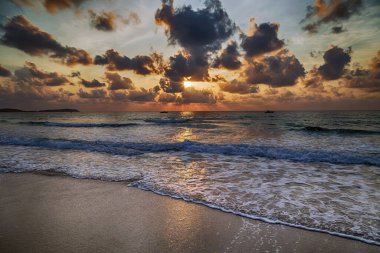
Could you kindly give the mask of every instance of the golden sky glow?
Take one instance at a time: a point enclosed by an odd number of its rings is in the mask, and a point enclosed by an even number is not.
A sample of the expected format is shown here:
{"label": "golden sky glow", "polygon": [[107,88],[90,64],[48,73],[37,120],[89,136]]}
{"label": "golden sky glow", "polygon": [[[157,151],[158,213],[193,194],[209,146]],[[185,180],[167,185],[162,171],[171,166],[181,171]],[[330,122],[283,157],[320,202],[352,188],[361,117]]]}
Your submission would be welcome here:
{"label": "golden sky glow", "polygon": [[[379,16],[380,6],[379,1],[337,1],[319,6],[319,1],[240,1],[238,5],[232,1],[174,1],[172,6],[171,1],[121,0],[97,1],[66,1],[64,5],[44,0],[31,1],[10,0],[0,3],[1,22],[3,27],[0,33],[0,107],[43,109],[47,107],[71,107],[87,111],[104,111],[201,110],[325,110],[380,109],[380,58],[379,54],[380,22]],[[337,10],[345,10],[340,15]]]}

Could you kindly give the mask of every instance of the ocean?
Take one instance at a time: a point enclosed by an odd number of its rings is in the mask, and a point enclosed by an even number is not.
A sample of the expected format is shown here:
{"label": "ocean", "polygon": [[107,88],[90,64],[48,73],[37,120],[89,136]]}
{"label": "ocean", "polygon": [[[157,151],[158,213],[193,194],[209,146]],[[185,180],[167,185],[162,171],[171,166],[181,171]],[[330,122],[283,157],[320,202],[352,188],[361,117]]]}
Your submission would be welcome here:
{"label": "ocean", "polygon": [[380,245],[380,111],[359,111],[355,112],[180,112],[160,113],[156,112],[122,113],[0,113],[0,173],[15,172],[45,171],[63,173],[76,178],[86,178],[109,181],[126,181],[130,186],[204,205],[254,219],[328,233]]}

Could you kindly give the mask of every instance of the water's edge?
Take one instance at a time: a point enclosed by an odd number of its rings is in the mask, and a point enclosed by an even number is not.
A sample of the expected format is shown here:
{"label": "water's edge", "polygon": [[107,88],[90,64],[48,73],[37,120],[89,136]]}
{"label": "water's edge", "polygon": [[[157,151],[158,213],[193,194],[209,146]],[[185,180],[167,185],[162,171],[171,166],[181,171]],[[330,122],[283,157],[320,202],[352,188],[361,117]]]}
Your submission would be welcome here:
{"label": "water's edge", "polygon": [[108,182],[113,183],[126,183],[128,187],[132,187],[137,189],[146,191],[163,196],[170,197],[174,199],[183,200],[189,203],[197,204],[201,205],[217,210],[227,213],[233,214],[242,217],[246,218],[260,221],[271,224],[283,225],[296,228],[308,230],[309,231],[322,233],[362,242],[371,245],[380,246],[380,242],[375,241],[351,235],[326,230],[299,225],[277,220],[273,220],[263,217],[248,214],[232,210],[222,207],[213,204],[208,202],[198,200],[187,196],[183,196],[176,194],[151,189],[138,184],[139,178],[133,178],[125,180],[114,180],[98,178],[79,177],[62,172],[52,171],[54,170],[40,171],[18,171],[0,172],[0,174],[29,174],[47,176],[67,177],[75,179],[86,180],[91,180]]}

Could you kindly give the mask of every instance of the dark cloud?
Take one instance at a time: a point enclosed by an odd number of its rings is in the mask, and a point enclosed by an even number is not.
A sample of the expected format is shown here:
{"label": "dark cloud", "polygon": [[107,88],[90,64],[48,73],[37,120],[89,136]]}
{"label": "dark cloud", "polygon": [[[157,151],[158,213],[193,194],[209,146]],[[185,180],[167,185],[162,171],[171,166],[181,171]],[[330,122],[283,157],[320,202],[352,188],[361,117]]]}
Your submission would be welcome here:
{"label": "dark cloud", "polygon": [[287,50],[283,50],[272,56],[268,56],[264,58],[260,61],[252,61],[245,71],[246,81],[250,84],[267,84],[273,87],[277,87],[292,86],[297,83],[298,78],[302,77],[306,74],[303,66],[294,55],[290,55]]}
{"label": "dark cloud", "polygon": [[324,53],[324,51],[321,51],[313,50],[309,53],[311,57],[316,58],[322,56]]}
{"label": "dark cloud", "polygon": [[93,81],[88,81],[84,79],[81,78],[81,82],[80,83],[87,88],[98,88],[106,86],[106,84],[99,81],[95,79],[91,80]]}
{"label": "dark cloud", "polygon": [[46,86],[22,85],[4,85],[4,83],[0,85],[0,107],[21,108],[27,110],[40,109],[53,108],[57,106],[57,103],[64,104],[68,102],[74,94],[61,88],[57,90],[53,90]]}
{"label": "dark cloud", "polygon": [[77,8],[84,2],[89,0],[44,0],[44,5],[46,9],[47,10],[51,13],[55,13],[58,11],[66,9],[75,8]]}
{"label": "dark cloud", "polygon": [[12,2],[18,6],[35,6],[35,4],[39,2],[42,3],[46,10],[52,14],[54,14],[59,11],[61,10],[68,9],[76,9],[84,2],[89,0],[11,0],[11,2]]}
{"label": "dark cloud", "polygon": [[227,82],[227,80],[223,77],[219,75],[214,75],[216,76],[211,77],[211,81],[214,82],[218,83],[219,82]]}
{"label": "dark cloud", "polygon": [[351,60],[351,56],[350,56],[352,51],[350,47],[346,50],[345,50],[336,46],[333,46],[333,47],[326,51],[323,56],[325,63],[318,68],[318,73],[322,76],[324,80],[335,80],[340,78],[346,72],[345,67],[349,64]]}
{"label": "dark cloud", "polygon": [[10,0],[10,2],[11,2],[18,6],[32,6],[34,5],[33,0]]}
{"label": "dark cloud", "polygon": [[141,20],[139,16],[136,12],[135,12],[132,11],[128,13],[127,17],[123,18],[122,17],[122,22],[127,25],[132,24],[140,24],[141,22]]}
{"label": "dark cloud", "polygon": [[121,23],[127,25],[133,24],[134,25],[141,23],[141,21],[139,15],[135,12],[130,12],[124,17],[121,16],[114,12],[110,11],[104,11],[100,13],[96,13],[95,11],[89,9],[90,25],[93,27],[98,30],[108,32],[116,30],[118,24],[116,23]]}
{"label": "dark cloud", "polygon": [[156,87],[149,89],[140,88],[139,90],[133,90],[129,91],[128,96],[128,100],[132,101],[143,102],[155,101],[155,99],[158,95],[158,91],[161,89],[157,86]]}
{"label": "dark cloud", "polygon": [[185,78],[194,81],[199,81],[208,80],[209,76],[208,71],[208,67],[209,67],[207,59],[200,57],[195,57],[184,52],[181,52],[169,58],[169,65],[165,67],[164,71],[165,77],[169,78],[171,81],[178,82],[183,81]]}
{"label": "dark cloud", "polygon": [[316,0],[313,5],[307,6],[307,13],[305,19],[300,22],[311,21],[302,28],[311,33],[316,33],[321,25],[325,23],[335,23],[340,22],[344,20],[348,20],[352,15],[359,13],[363,5],[361,0],[331,0],[327,3],[323,0]]}
{"label": "dark cloud", "polygon": [[181,92],[183,89],[183,80],[203,81],[208,80],[209,76],[208,70],[209,68],[209,60],[210,54],[215,53],[221,48],[221,44],[233,35],[237,28],[223,8],[219,0],[208,0],[204,2],[205,7],[202,9],[193,10],[191,6],[184,6],[180,8],[174,8],[173,1],[167,0],[163,0],[161,8],[156,11],[155,19],[157,24],[162,25],[166,28],[166,34],[170,44],[180,44],[185,50],[169,58],[169,63],[164,70],[165,77],[160,82],[161,87],[168,92]]}
{"label": "dark cloud", "polygon": [[313,68],[308,74],[306,79],[304,80],[304,84],[305,88],[319,89],[323,88],[323,78],[318,74],[318,70],[315,68]]}
{"label": "dark cloud", "polygon": [[35,26],[27,19],[23,16],[19,15],[12,18],[4,25],[1,27],[4,33],[0,40],[2,44],[19,49],[32,56],[38,56],[47,55],[52,58],[59,59],[64,63],[68,65],[82,64],[87,65],[92,63],[92,60],[90,56],[86,51],[72,47],[64,46],[54,39],[53,36],[41,30]]}
{"label": "dark cloud", "polygon": [[232,93],[243,94],[258,93],[259,91],[259,87],[256,85],[248,84],[247,82],[234,79],[233,81],[220,83],[219,86],[222,91]]}
{"label": "dark cloud", "polygon": [[54,108],[58,103],[62,104],[68,102],[74,94],[61,88],[54,87],[56,86],[67,84],[70,82],[62,76],[54,72],[48,72],[40,70],[32,63],[26,62],[24,67],[16,70],[14,74],[11,78],[7,79],[0,83],[0,107],[7,107],[20,108],[28,110],[33,110],[33,108],[40,108],[42,104],[47,108]]}
{"label": "dark cloud", "polygon": [[335,26],[331,28],[331,33],[335,34],[339,34],[345,32],[346,30],[342,27],[344,26]]}
{"label": "dark cloud", "polygon": [[[241,35],[242,39],[241,46],[246,52],[246,56],[251,57],[259,56],[260,55],[281,49],[285,44],[283,40],[278,39],[278,34],[279,25],[275,23],[264,23],[257,26],[254,22],[254,29],[253,27],[254,32],[252,36],[245,35]],[[250,21],[253,22],[253,20]]]}
{"label": "dark cloud", "polygon": [[73,71],[70,75],[70,77],[80,77],[81,75],[82,74],[78,71]]}
{"label": "dark cloud", "polygon": [[105,90],[101,89],[96,89],[92,90],[89,92],[84,91],[83,89],[79,89],[79,92],[77,94],[80,98],[91,99],[103,99],[107,97],[107,92]]}
{"label": "dark cloud", "polygon": [[136,73],[142,75],[146,75],[154,73],[160,73],[160,58],[158,54],[153,54],[150,56],[135,56],[134,58],[130,58],[126,56],[121,56],[116,50],[111,49],[106,51],[105,55],[96,55],[94,63],[97,65],[107,65],[107,69],[111,71],[133,70]]}
{"label": "dark cloud", "polygon": [[240,54],[238,50],[238,46],[236,42],[232,41],[223,51],[220,55],[220,56],[216,58],[212,66],[213,67],[221,67],[232,70],[235,70],[240,68],[242,64],[239,59]]}
{"label": "dark cloud", "polygon": [[158,85],[154,87],[149,89],[142,88],[133,90],[129,90],[128,92],[124,91],[112,91],[110,94],[110,98],[117,101],[123,101],[144,102],[154,102],[159,93],[160,89]]}
{"label": "dark cloud", "polygon": [[197,50],[203,49],[204,52],[220,49],[221,43],[225,41],[235,32],[236,28],[235,24],[233,23],[226,12],[223,8],[219,0],[209,0],[205,1],[205,8],[196,10],[193,10],[191,6],[184,6],[180,8],[174,8],[173,4],[173,0],[162,0],[162,7],[156,11],[155,18],[157,24],[165,26],[169,42],[172,44],[178,43],[188,51],[192,53]]}
{"label": "dark cloud", "polygon": [[367,69],[358,68],[348,73],[345,77],[345,86],[349,88],[356,88],[366,90],[370,92],[380,92],[380,51],[378,51],[376,56],[372,60]]}
{"label": "dark cloud", "polygon": [[184,89],[184,85],[182,81],[176,82],[171,80],[167,78],[161,78],[159,82],[159,84],[163,91],[169,93],[175,93],[182,92]]}
{"label": "dark cloud", "polygon": [[90,20],[91,26],[98,30],[103,31],[114,31],[116,28],[116,15],[112,12],[103,11],[102,13],[98,14],[96,14],[93,10],[89,10]]}
{"label": "dark cloud", "polygon": [[176,94],[166,93],[164,92],[159,95],[158,102],[165,103],[176,103],[178,101],[179,97],[180,96],[174,95]]}
{"label": "dark cloud", "polygon": [[10,77],[12,74],[9,70],[5,68],[0,64],[0,77]]}
{"label": "dark cloud", "polygon": [[46,72],[38,69],[36,65],[30,62],[26,62],[24,67],[16,70],[12,79],[15,83],[19,85],[30,86],[30,85],[37,86],[59,86],[68,84],[72,84],[65,76],[60,75],[56,72]]}
{"label": "dark cloud", "polygon": [[219,98],[215,95],[214,95],[212,91],[207,89],[198,90],[194,88],[190,87],[192,88],[186,88],[182,93],[182,97],[178,99],[178,103],[186,104],[195,103],[200,103],[215,104]]}
{"label": "dark cloud", "polygon": [[135,87],[131,79],[129,78],[123,77],[118,74],[119,73],[114,73],[106,72],[105,75],[109,84],[108,90],[112,90],[131,89],[135,89]]}
{"label": "dark cloud", "polygon": [[202,81],[209,80],[209,76],[208,72],[209,64],[206,58],[202,57],[194,57],[191,55],[185,53],[187,52],[180,52],[173,56],[169,57],[169,64],[164,67],[164,78],[161,78],[160,83],[161,88],[167,93],[171,93],[182,92],[184,88],[183,83],[186,80],[198,81]]}
{"label": "dark cloud", "polygon": [[318,30],[319,26],[315,23],[310,23],[312,24],[308,24],[303,27],[304,30],[309,32],[310,34],[314,34],[318,33]]}

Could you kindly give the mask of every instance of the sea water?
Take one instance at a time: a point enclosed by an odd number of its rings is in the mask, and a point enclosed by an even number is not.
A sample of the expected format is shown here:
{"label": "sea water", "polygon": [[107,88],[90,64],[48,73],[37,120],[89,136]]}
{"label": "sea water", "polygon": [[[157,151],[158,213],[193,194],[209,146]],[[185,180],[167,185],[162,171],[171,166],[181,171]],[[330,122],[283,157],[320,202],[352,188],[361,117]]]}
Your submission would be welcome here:
{"label": "sea water", "polygon": [[225,211],[256,219],[334,234],[380,245],[380,112],[359,112],[199,112],[139,113],[0,113],[0,172],[18,172],[48,170],[67,174],[73,177],[113,181],[126,181],[131,186],[205,205]]}

